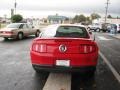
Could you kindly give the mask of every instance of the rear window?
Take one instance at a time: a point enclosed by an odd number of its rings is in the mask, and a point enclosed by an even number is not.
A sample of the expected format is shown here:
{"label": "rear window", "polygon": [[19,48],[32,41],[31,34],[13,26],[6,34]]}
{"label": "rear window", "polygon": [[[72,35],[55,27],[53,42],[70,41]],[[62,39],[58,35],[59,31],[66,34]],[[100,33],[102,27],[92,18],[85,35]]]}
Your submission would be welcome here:
{"label": "rear window", "polygon": [[16,23],[12,23],[12,24],[7,25],[7,28],[19,28],[20,24]]}
{"label": "rear window", "polygon": [[81,27],[71,26],[62,26],[57,29],[55,37],[67,37],[80,38],[87,38],[88,36],[86,29]]}
{"label": "rear window", "polygon": [[57,27],[55,30],[55,26],[53,29],[48,29],[41,33],[43,34],[39,35],[42,37],[64,37],[77,38],[88,38],[89,37],[87,32],[85,28],[84,27],[74,26],[59,26],[61,27]]}

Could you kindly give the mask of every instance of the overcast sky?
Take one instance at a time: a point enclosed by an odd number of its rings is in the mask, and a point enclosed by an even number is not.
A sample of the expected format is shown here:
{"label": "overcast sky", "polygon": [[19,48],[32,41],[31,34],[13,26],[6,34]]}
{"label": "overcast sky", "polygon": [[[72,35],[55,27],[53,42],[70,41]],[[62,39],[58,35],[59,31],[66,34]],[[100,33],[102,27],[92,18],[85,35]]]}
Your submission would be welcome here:
{"label": "overcast sky", "polygon": [[[17,0],[15,1],[17,1],[17,13],[21,14],[25,17],[46,17],[48,15],[53,15],[57,13],[60,15],[74,16],[74,15],[78,14],[82,14],[89,15],[94,12],[101,14],[103,16],[104,16],[105,10],[105,2],[106,4],[107,0]],[[8,18],[10,15],[10,9],[13,8],[14,8],[14,2],[15,0],[5,0],[0,0],[0,16],[4,16],[6,14]],[[109,10],[109,14],[110,14],[114,16],[120,16],[120,0],[110,0]]]}

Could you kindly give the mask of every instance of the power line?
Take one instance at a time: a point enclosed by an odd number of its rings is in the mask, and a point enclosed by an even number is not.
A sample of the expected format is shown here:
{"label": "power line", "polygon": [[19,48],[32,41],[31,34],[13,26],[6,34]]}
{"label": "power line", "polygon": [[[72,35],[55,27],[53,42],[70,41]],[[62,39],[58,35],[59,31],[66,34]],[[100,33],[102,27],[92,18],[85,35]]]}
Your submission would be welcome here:
{"label": "power line", "polygon": [[107,20],[108,9],[109,3],[110,5],[110,0],[107,0],[107,3],[105,3],[106,5],[105,9],[106,7],[105,16],[105,24]]}

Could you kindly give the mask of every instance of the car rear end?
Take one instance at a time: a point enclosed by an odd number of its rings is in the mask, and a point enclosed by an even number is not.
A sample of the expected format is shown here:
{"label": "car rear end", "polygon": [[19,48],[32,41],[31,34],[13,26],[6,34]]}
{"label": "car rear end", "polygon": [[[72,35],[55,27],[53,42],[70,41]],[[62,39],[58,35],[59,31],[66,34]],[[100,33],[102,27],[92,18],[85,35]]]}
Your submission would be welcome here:
{"label": "car rear end", "polygon": [[[34,40],[32,45],[31,48],[30,55],[31,53],[31,60],[33,67],[43,71],[55,71],[76,72],[80,72],[95,71],[95,68],[97,64],[98,54],[98,48],[96,43],[92,40],[90,38],[87,32],[86,36],[87,35],[85,38],[79,38],[72,35],[72,37],[65,37],[65,35],[61,36],[59,36],[63,34],[59,34],[58,36],[50,38],[45,38],[47,37],[42,38],[38,38]],[[66,27],[64,28],[67,29]],[[63,31],[66,32],[65,30]],[[73,32],[72,33],[73,35]]]}
{"label": "car rear end", "polygon": [[13,38],[15,37],[14,32],[11,30],[6,29],[2,29],[1,31],[0,29],[0,37]]}
{"label": "car rear end", "polygon": [[9,38],[16,38],[17,36],[17,31],[19,27],[21,24],[22,23],[12,23],[8,25],[4,28],[0,30],[0,37]]}

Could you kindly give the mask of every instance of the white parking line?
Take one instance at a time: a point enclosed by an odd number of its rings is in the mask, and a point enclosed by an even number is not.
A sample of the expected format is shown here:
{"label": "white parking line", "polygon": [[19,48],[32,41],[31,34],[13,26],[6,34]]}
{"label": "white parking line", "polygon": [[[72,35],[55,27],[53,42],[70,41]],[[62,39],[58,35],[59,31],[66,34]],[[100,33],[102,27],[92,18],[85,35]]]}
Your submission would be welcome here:
{"label": "white parking line", "polygon": [[66,74],[60,73],[50,73],[50,74],[47,80],[43,89],[44,90],[71,90],[71,74],[67,74],[66,72]]}
{"label": "white parking line", "polygon": [[111,64],[107,58],[106,58],[100,51],[99,54],[108,66],[112,72],[115,77],[118,81],[120,84],[120,75],[119,74]]}

